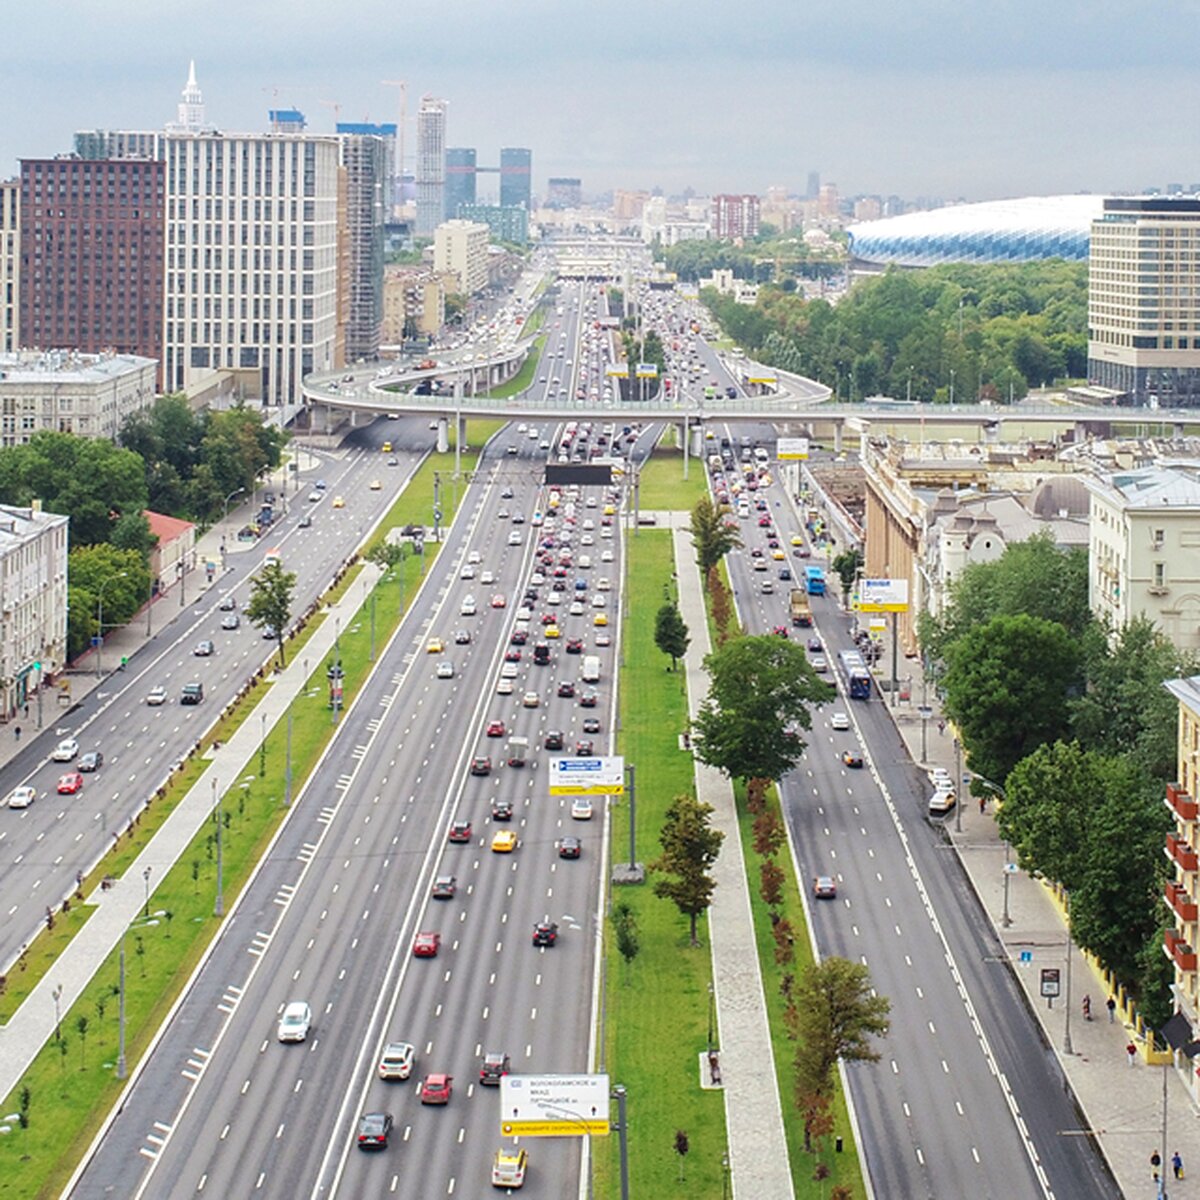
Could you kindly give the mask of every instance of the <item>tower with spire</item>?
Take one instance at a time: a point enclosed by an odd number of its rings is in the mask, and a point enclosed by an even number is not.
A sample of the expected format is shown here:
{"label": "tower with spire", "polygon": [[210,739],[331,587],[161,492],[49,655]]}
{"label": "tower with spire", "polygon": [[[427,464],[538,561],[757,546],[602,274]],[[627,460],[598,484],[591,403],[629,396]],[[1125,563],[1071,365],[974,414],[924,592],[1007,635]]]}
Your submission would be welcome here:
{"label": "tower with spire", "polygon": [[191,60],[189,66],[189,73],[187,82],[181,93],[181,99],[177,107],[177,121],[167,126],[171,132],[199,132],[207,129],[205,108],[201,91],[196,80],[195,63]]}

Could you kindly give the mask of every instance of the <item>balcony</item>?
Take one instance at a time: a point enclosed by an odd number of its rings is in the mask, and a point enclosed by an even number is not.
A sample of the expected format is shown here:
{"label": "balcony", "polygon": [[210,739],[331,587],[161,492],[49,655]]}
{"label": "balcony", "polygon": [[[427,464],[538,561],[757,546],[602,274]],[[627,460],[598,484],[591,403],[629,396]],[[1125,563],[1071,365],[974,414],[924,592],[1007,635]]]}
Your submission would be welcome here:
{"label": "balcony", "polygon": [[1169,882],[1165,885],[1164,896],[1167,903],[1180,921],[1187,923],[1195,923],[1200,915],[1200,908],[1185,888],[1180,884]]}
{"label": "balcony", "polygon": [[1165,852],[1170,859],[1180,868],[1185,871],[1196,871],[1200,865],[1196,851],[1187,843],[1174,834],[1167,834]]}
{"label": "balcony", "polygon": [[1164,948],[1167,954],[1180,970],[1186,972],[1195,972],[1197,968],[1197,956],[1195,950],[1174,931],[1169,930],[1164,933]]}
{"label": "balcony", "polygon": [[1200,807],[1194,798],[1177,784],[1167,784],[1165,802],[1170,811],[1179,819],[1185,821],[1196,821]]}

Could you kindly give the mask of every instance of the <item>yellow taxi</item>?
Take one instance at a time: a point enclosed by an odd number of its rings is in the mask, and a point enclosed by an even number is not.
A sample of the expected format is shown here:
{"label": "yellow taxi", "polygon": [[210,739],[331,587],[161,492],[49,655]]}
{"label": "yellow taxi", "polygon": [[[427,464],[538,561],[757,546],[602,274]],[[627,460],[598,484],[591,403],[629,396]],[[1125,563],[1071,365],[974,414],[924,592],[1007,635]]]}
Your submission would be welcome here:
{"label": "yellow taxi", "polygon": [[341,509],[345,507],[345,502],[343,496],[338,495],[333,498],[332,505],[333,508]]}
{"label": "yellow taxi", "polygon": [[510,853],[514,851],[517,845],[517,834],[511,830],[502,830],[494,834],[491,844],[492,851],[496,853]]}
{"label": "yellow taxi", "polygon": [[521,1188],[524,1182],[527,1168],[527,1151],[523,1148],[500,1148],[494,1155],[491,1173],[491,1180],[493,1187]]}
{"label": "yellow taxi", "polygon": [[775,560],[784,560],[786,556],[782,549],[777,548],[772,551],[772,558]]}
{"label": "yellow taxi", "polygon": [[558,639],[562,636],[559,628],[556,624],[552,624],[543,627],[543,636],[548,639]]}
{"label": "yellow taxi", "polygon": [[602,612],[597,612],[594,617],[593,622],[594,626],[607,626],[608,622],[608,617],[606,613]]}
{"label": "yellow taxi", "polygon": [[611,504],[606,504],[603,509],[603,515],[610,516],[615,515],[615,507]]}
{"label": "yellow taxi", "polygon": [[444,644],[442,639],[436,637],[430,638],[427,643],[426,652],[430,654],[434,654],[443,652]]}
{"label": "yellow taxi", "polygon": [[790,540],[790,544],[794,547],[799,547],[804,545],[803,538],[798,534],[794,534]]}
{"label": "yellow taxi", "polygon": [[384,441],[381,449],[383,453],[391,453],[393,449],[391,441]]}

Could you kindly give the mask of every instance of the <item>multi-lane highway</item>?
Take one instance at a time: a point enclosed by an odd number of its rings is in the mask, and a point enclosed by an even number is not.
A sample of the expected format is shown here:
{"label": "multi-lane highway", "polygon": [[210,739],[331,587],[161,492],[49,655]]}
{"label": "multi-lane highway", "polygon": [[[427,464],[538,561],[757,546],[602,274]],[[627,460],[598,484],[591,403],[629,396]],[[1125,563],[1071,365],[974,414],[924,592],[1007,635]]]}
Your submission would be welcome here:
{"label": "multi-lane highway", "polygon": [[[880,701],[850,701],[839,681],[839,699],[816,713],[805,757],[780,787],[802,884],[823,873],[837,879],[838,898],[809,902],[810,920],[819,950],[868,964],[873,986],[891,1000],[891,1032],[878,1046],[884,1058],[875,1066],[851,1068],[848,1076],[862,1134],[862,1149],[878,1196],[997,1196],[1116,1197],[1119,1193],[1094,1147],[1085,1138],[1061,1136],[1080,1122],[1053,1054],[1044,1045],[973,891],[925,807],[932,787],[913,764]],[[785,566],[795,578],[812,559],[796,557],[790,540],[801,528],[799,516],[777,486],[749,494],[750,514],[739,521],[745,548],[729,558],[740,618],[753,633],[788,625],[788,593],[797,581],[777,578]],[[838,651],[853,648],[847,618],[831,595],[810,597],[815,627],[788,629],[827,661],[829,680],[836,679]],[[862,770],[843,764],[843,749],[863,754]],[[849,729],[834,729],[833,712],[847,714]],[[753,570],[755,550],[769,569]],[[776,560],[773,535],[784,557]]]}

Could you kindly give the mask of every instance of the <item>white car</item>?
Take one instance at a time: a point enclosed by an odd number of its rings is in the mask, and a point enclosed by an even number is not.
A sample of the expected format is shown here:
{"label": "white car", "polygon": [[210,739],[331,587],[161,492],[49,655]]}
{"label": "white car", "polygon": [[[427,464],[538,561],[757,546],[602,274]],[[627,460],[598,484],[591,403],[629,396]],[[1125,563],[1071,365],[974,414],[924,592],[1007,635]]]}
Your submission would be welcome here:
{"label": "white car", "polygon": [[161,706],[166,703],[167,695],[165,687],[160,685],[155,687],[147,694],[146,703],[149,706]]}
{"label": "white car", "polygon": [[839,711],[832,714],[830,718],[830,724],[832,730],[839,731],[849,730],[850,726],[848,715],[844,712]]}
{"label": "white car", "polygon": [[580,616],[584,614],[584,608],[583,603],[577,600],[570,605],[569,611],[569,615],[574,616]]}
{"label": "white car", "polygon": [[50,759],[57,762],[70,762],[79,754],[79,744],[76,738],[66,738],[59,742],[51,754]]}
{"label": "white car", "polygon": [[598,591],[607,591],[611,589],[611,583],[608,577],[603,577],[603,576],[598,579],[596,586]]}
{"label": "white car", "polygon": [[403,1042],[391,1042],[386,1045],[379,1061],[378,1070],[379,1078],[387,1080],[397,1079],[402,1080],[410,1079],[415,1063],[415,1049],[413,1045]]}
{"label": "white car", "polygon": [[436,672],[436,677],[440,679],[454,678],[454,669],[453,664],[447,661],[439,662]]}
{"label": "white car", "polygon": [[512,679],[505,678],[501,678],[498,683],[496,689],[497,694],[504,695],[509,695],[513,694],[514,686]]}
{"label": "white car", "polygon": [[516,678],[519,673],[519,664],[512,662],[507,662],[502,665],[501,672],[501,678],[510,680]]}
{"label": "white car", "polygon": [[509,533],[507,541],[509,546],[520,546],[522,543],[522,538],[520,532],[516,530],[514,530]]}
{"label": "white car", "polygon": [[611,548],[603,548],[601,552],[601,562],[614,562],[614,555]]}
{"label": "white car", "polygon": [[277,1034],[278,1040],[282,1042],[301,1042],[306,1039],[311,1025],[311,1011],[309,1005],[302,1001],[293,1001],[286,1005],[279,1022]]}
{"label": "white car", "polygon": [[607,597],[603,594],[598,592],[592,596],[591,604],[594,609],[603,609],[607,607]]}
{"label": "white car", "polygon": [[573,820],[590,820],[593,815],[593,808],[591,800],[586,797],[575,797],[572,802],[570,815]]}
{"label": "white car", "polygon": [[21,809],[28,808],[35,800],[37,796],[36,790],[28,785],[19,785],[10,792],[6,798],[5,803],[8,808]]}
{"label": "white car", "polygon": [[495,584],[495,577],[492,571],[485,570],[481,573],[480,580],[481,585],[487,586]]}
{"label": "white car", "polygon": [[462,569],[460,576],[460,578],[465,580],[474,579],[476,574],[475,567],[468,563]]}
{"label": "white car", "polygon": [[467,563],[476,565],[481,563],[481,553],[477,550],[473,550],[468,553]]}

